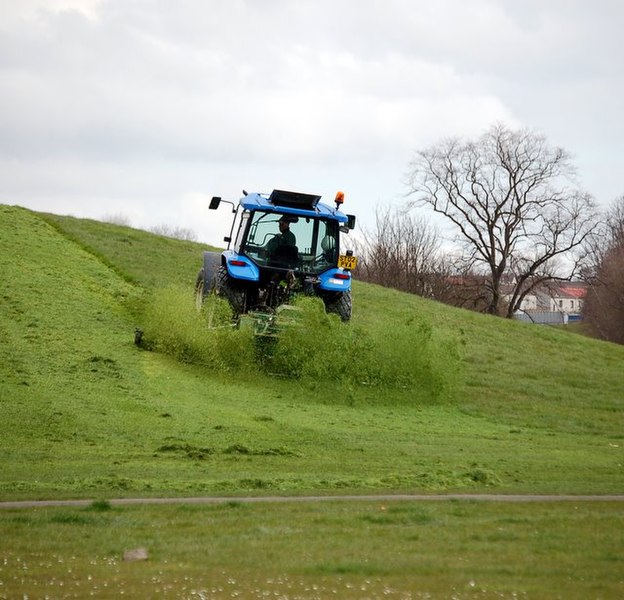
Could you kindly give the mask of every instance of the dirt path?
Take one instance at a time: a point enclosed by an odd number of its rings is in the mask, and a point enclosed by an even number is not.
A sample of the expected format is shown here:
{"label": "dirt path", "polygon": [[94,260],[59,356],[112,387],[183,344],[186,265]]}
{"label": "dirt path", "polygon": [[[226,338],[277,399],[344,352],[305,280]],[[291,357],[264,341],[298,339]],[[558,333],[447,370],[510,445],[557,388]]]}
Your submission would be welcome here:
{"label": "dirt path", "polygon": [[[112,506],[138,505],[193,504],[256,503],[320,502],[352,502],[356,501],[383,502],[410,501],[414,502],[433,501],[449,501],[508,502],[522,503],[537,502],[624,502],[624,495],[549,495],[489,494],[402,494],[394,495],[382,494],[380,495],[347,495],[325,496],[253,496],[231,497],[178,497],[156,498],[128,498],[112,499],[108,501]],[[65,506],[70,507],[90,506],[95,500],[81,499],[83,500],[70,500],[6,501],[0,502],[0,509],[10,509]]]}

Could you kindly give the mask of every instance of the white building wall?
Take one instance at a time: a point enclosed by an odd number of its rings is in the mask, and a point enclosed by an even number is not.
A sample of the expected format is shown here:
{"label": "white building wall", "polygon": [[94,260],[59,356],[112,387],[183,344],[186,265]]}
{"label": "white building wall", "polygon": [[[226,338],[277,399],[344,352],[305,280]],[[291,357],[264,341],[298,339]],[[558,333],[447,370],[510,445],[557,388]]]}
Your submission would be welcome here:
{"label": "white building wall", "polygon": [[550,305],[550,310],[563,312],[567,314],[576,314],[581,312],[582,308],[582,300],[577,298],[566,298],[557,297],[551,298]]}

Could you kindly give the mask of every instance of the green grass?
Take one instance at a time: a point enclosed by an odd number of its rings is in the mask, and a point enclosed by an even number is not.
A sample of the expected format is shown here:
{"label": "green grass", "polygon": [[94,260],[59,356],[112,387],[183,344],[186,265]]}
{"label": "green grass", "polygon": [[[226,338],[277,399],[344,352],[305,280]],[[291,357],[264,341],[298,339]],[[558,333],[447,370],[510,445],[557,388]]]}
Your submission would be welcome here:
{"label": "green grass", "polygon": [[[356,283],[354,320],[347,326],[312,305],[303,307],[303,325],[284,335],[268,362],[247,332],[226,329],[211,333],[193,307],[192,281],[201,259],[201,246],[97,222],[58,217],[2,206],[0,210],[0,267],[3,274],[0,295],[0,379],[3,466],[0,479],[0,496],[5,499],[179,494],[388,490],[407,491],[430,490],[566,493],[619,493],[623,488],[624,419],[623,348],[554,329],[533,327],[463,311],[383,288]],[[140,350],[132,342],[137,325],[151,333],[158,352]],[[166,247],[167,260],[158,261]]]}
{"label": "green grass", "polygon": [[[607,494],[624,492],[624,348],[554,328],[531,326],[459,310],[385,288],[354,282],[354,320],[346,326],[308,302],[301,304],[300,325],[285,333],[276,347],[259,346],[245,330],[207,330],[207,314],[194,311],[192,290],[204,247],[108,224],[51,215],[0,205],[0,500],[78,498],[101,499],[90,508],[0,510],[0,598],[75,595],[101,597],[168,595],[175,597],[260,597],[265,592],[284,597],[457,597],[622,598],[622,510],[614,503],[523,504],[441,503],[329,503],[262,505],[115,507],[106,499],[137,496],[361,494],[375,492],[447,492]],[[145,546],[151,554],[147,562],[121,563],[123,550]],[[143,327],[150,351],[134,346],[134,328]]]}
{"label": "green grass", "polygon": [[193,286],[201,262],[201,251],[216,249],[198,243],[178,240],[119,225],[107,224],[92,220],[42,213],[36,216],[43,220],[67,238],[96,257],[115,272],[129,281],[144,287],[159,287],[163,285],[179,284]]}
{"label": "green grass", "polygon": [[[210,506],[111,507],[101,503],[87,508],[43,508],[0,512],[0,530],[3,542],[0,551],[0,597],[118,597],[233,598],[519,598],[620,598],[624,593],[623,513],[619,505],[611,503],[524,504],[464,502],[330,502],[319,503],[249,504],[231,502]],[[143,547],[149,555],[146,561],[123,562],[124,552]]]}

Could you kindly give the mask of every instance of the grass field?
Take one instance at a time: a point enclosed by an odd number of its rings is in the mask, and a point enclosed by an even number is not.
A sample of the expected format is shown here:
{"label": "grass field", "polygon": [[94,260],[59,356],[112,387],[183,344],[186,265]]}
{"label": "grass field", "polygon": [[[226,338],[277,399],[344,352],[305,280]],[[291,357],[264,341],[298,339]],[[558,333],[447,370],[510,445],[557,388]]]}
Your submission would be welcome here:
{"label": "grass field", "polygon": [[[0,416],[2,421],[0,499],[91,498],[158,496],[458,491],[514,493],[610,494],[624,492],[624,348],[554,328],[535,327],[459,310],[395,291],[355,282],[353,323],[344,325],[306,305],[303,311],[306,326],[288,333],[268,360],[245,331],[207,332],[204,315],[196,314],[192,290],[203,247],[113,225],[36,213],[0,204]],[[621,597],[624,553],[620,508],[607,503],[571,506],[400,505],[383,511],[377,506],[189,508],[116,508],[109,511],[48,509],[0,512],[0,529],[5,561],[0,574],[0,599],[43,584],[59,567],[48,555],[76,562],[74,571],[81,582],[91,555],[111,585],[135,590],[162,570],[169,585],[192,572],[196,591],[207,590],[214,581],[231,593],[227,578],[264,585],[269,575],[296,586],[287,595],[286,584],[272,588],[286,597],[329,597],[333,587],[377,582],[368,592],[340,589],[337,597],[382,597],[384,587],[424,597],[514,597],[512,593],[548,597]],[[234,514],[244,529],[224,535],[233,550],[209,568],[199,555]],[[247,556],[247,544],[263,543],[258,524],[271,517],[269,540],[254,564],[235,564],[234,552]],[[139,565],[117,564],[122,545],[147,545],[155,558]],[[133,343],[135,327],[144,328],[155,351],[140,350]],[[502,518],[512,520],[511,535],[489,545]],[[440,537],[440,546],[425,548],[400,536]],[[213,525],[206,534],[184,524],[191,514]],[[29,563],[28,577],[13,578],[18,558]],[[492,562],[503,549],[511,554],[497,574]],[[336,550],[323,556],[322,541],[336,537]],[[412,521],[423,510],[437,526]],[[473,566],[474,577],[457,562],[462,555]],[[281,536],[279,521],[291,523],[292,532]],[[377,543],[366,549],[366,536],[379,533]],[[167,543],[174,558],[164,564]],[[160,540],[142,533],[152,527]],[[322,585],[324,592],[299,587]],[[115,531],[129,535],[114,542]],[[249,586],[240,597],[254,597]]]}
{"label": "grass field", "polygon": [[[169,597],[174,598],[469,598],[621,598],[623,591],[621,533],[624,521],[621,506],[609,503],[575,504],[485,504],[478,502],[366,502],[333,502],[305,504],[252,505],[233,502],[212,506],[108,507],[101,502],[90,508],[53,508],[0,512],[3,540],[0,552],[0,597],[59,598]],[[148,560],[132,562],[122,560],[125,550],[147,549]]]}

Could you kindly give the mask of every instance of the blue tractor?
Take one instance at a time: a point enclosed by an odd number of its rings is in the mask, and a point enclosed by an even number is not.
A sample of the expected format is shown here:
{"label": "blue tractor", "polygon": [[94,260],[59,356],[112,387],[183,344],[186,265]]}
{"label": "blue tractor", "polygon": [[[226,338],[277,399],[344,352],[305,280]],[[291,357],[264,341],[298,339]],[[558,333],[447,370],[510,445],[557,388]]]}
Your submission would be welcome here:
{"label": "blue tractor", "polygon": [[342,253],[340,233],[347,233],[355,227],[355,217],[339,211],[345,196],[341,191],[336,195],[335,208],[319,201],[321,196],[275,189],[270,195],[244,192],[237,206],[216,196],[212,198],[209,208],[215,210],[224,202],[232,205],[233,219],[230,235],[224,238],[228,245],[224,252],[204,252],[203,265],[198,274],[196,286],[198,305],[211,293],[227,299],[232,309],[235,320],[246,314],[273,315],[297,294],[316,296],[322,299],[328,312],[337,314],[345,322],[350,320],[352,312],[351,271],[356,266],[356,258],[350,250]]}

